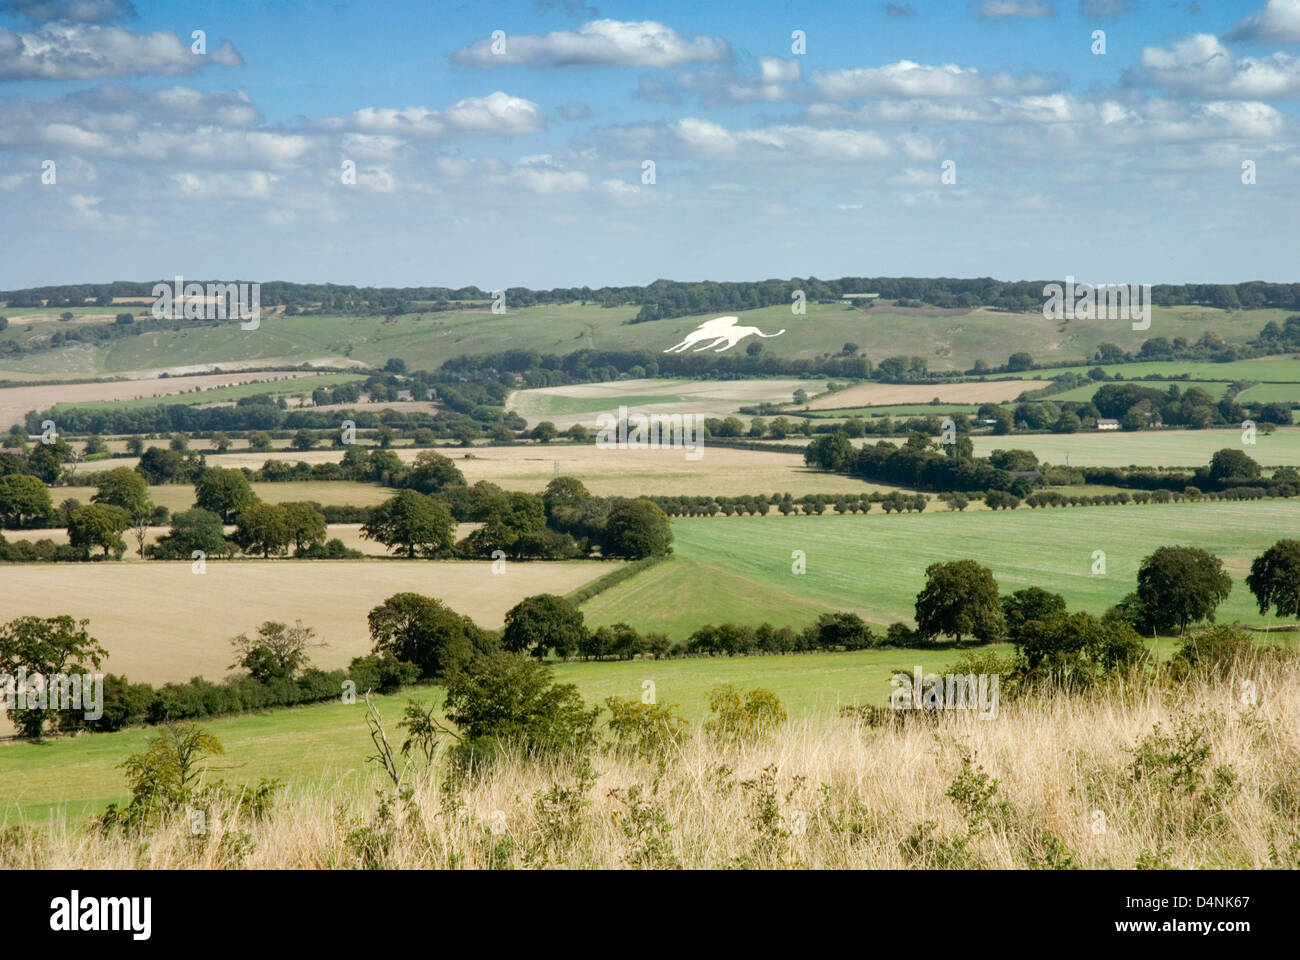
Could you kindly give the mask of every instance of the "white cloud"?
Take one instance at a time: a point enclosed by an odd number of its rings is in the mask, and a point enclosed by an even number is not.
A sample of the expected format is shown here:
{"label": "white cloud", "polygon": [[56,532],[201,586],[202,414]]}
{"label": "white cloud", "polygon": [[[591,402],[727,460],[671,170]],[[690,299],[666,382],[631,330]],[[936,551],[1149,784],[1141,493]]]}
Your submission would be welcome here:
{"label": "white cloud", "polygon": [[263,199],[271,196],[273,185],[281,178],[264,171],[251,171],[241,174],[231,174],[216,172],[183,172],[173,173],[169,177],[184,196],[199,198],[244,199]]}
{"label": "white cloud", "polygon": [[189,45],[174,33],[163,31],[147,34],[136,34],[124,28],[58,22],[47,24],[32,32],[22,33],[0,28],[0,79],[30,79],[85,80],[138,75],[173,75],[192,74],[209,65],[242,66],[244,61],[228,41],[223,41],[216,50],[204,55],[193,54]]}
{"label": "white cloud", "polygon": [[365,133],[419,136],[515,135],[533,133],[544,129],[545,123],[540,106],[535,102],[498,91],[484,97],[465,98],[444,109],[436,109],[423,106],[410,106],[402,109],[370,107],[359,109],[346,118],[332,118],[318,124],[325,129],[350,129]]}
{"label": "white cloud", "polygon": [[822,70],[814,72],[811,81],[822,95],[835,99],[854,99],[866,97],[960,97],[1043,93],[1060,87],[1060,81],[1030,72],[1017,77],[1005,71],[984,75],[974,68],[962,68],[952,64],[932,66],[905,60],[896,63],[874,68]]}
{"label": "white cloud", "polygon": [[519,188],[534,193],[543,195],[578,192],[589,188],[589,178],[583,171],[569,170],[557,162],[548,154],[522,158],[516,162],[508,173],[491,176],[490,181]]}
{"label": "white cloud", "polygon": [[1262,43],[1300,43],[1300,0],[1269,0],[1265,8],[1247,17],[1229,33],[1228,40]]}
{"label": "white cloud", "polygon": [[799,60],[784,60],[773,57],[761,57],[760,62],[760,77],[764,83],[775,84],[797,82],[800,78],[801,72]]}
{"label": "white cloud", "polygon": [[504,52],[493,53],[493,39],[484,39],[457,52],[452,59],[464,66],[482,68],[516,65],[550,68],[633,67],[671,67],[692,63],[728,60],[731,54],[728,44],[720,38],[696,37],[688,39],[669,27],[653,21],[622,21],[603,19],[586,23],[576,31],[558,31],[544,35],[506,35]]}
{"label": "white cloud", "polygon": [[1280,99],[1300,96],[1300,58],[1279,52],[1261,58],[1236,56],[1212,34],[1199,34],[1176,41],[1170,48],[1144,47],[1140,59],[1142,73],[1126,76],[1127,83],[1138,83],[1191,94],[1200,97],[1258,99]]}

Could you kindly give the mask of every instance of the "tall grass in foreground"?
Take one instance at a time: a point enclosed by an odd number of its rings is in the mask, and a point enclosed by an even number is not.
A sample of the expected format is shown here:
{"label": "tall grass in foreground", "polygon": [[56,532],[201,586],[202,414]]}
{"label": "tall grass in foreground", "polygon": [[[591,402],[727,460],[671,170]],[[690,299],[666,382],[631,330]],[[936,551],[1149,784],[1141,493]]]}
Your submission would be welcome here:
{"label": "tall grass in foreground", "polygon": [[1290,655],[1239,660],[1222,678],[1194,677],[1182,683],[1107,684],[1088,693],[1004,702],[995,720],[962,710],[873,727],[851,717],[816,715],[790,721],[765,740],[720,745],[699,731],[660,761],[599,753],[586,762],[540,763],[509,754],[478,778],[451,779],[441,762],[401,794],[377,775],[318,787],[291,784],[263,820],[235,817],[230,805],[211,809],[199,834],[189,812],[142,836],[103,835],[89,825],[65,821],[42,827],[10,826],[0,832],[0,866],[11,868],[970,868],[1298,868],[1300,858],[1300,659]]}

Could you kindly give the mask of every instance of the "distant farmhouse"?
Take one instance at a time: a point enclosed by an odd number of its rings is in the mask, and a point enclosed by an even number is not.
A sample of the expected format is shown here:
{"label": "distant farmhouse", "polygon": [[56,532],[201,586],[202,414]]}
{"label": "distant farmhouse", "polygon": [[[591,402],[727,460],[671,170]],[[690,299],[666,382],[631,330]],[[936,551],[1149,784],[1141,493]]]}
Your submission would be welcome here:
{"label": "distant farmhouse", "polygon": [[1096,425],[1096,429],[1100,431],[1116,430],[1120,430],[1120,422],[1116,419],[1102,418],[1097,420]]}
{"label": "distant farmhouse", "polygon": [[868,300],[879,299],[880,293],[849,293],[841,295],[840,300],[845,301]]}

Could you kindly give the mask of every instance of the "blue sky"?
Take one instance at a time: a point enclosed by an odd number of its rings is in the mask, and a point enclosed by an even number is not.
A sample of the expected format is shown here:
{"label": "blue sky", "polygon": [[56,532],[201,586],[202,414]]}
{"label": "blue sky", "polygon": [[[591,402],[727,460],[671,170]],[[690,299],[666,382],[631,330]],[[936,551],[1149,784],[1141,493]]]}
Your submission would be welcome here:
{"label": "blue sky", "polygon": [[[1296,105],[1300,95],[1300,0],[1196,3],[1149,0],[991,0],[895,3],[617,3],[540,0],[465,3],[153,2],[142,0],[0,0],[0,287],[182,276],[396,285],[561,286],[854,275],[972,276],[1144,283],[1300,280],[1300,162]],[[1094,52],[1094,30],[1105,31],[1105,53]],[[204,51],[193,51],[192,31],[204,30]],[[1253,164],[1255,183],[1243,183],[1243,163]]]}

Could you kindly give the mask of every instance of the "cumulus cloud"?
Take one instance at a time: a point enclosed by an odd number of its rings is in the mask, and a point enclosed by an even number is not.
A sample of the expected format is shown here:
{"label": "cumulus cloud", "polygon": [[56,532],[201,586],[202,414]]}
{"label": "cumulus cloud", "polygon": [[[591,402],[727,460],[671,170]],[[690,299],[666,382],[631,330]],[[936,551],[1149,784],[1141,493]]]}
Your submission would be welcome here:
{"label": "cumulus cloud", "polygon": [[22,33],[0,28],[0,79],[88,80],[137,75],[189,75],[211,65],[242,66],[244,61],[229,41],[222,41],[216,50],[203,55],[192,54],[190,45],[172,32],[160,31],[149,34],[138,34],[121,27],[56,22],[47,24],[32,32]]}
{"label": "cumulus cloud", "polygon": [[812,75],[812,83],[822,95],[837,100],[870,97],[960,97],[1043,93],[1061,87],[1060,80],[1028,72],[1017,77],[1009,72],[982,74],[975,68],[962,68],[952,64],[935,66],[906,61],[873,68],[819,70]]}
{"label": "cumulus cloud", "polygon": [[1056,13],[1051,4],[1035,0],[983,0],[972,5],[972,10],[977,17],[983,19],[1000,19],[1023,18],[1029,19],[1054,17]]}
{"label": "cumulus cloud", "polygon": [[1145,47],[1140,56],[1141,71],[1126,73],[1125,84],[1155,86],[1169,91],[1185,93],[1200,97],[1254,99],[1285,99],[1300,96],[1300,58],[1279,52],[1261,58],[1236,56],[1217,38],[1209,34],[1199,34],[1177,41],[1170,48]]}
{"label": "cumulus cloud", "polygon": [[642,67],[673,67],[692,63],[730,60],[730,46],[720,38],[701,37],[687,38],[666,25],[653,21],[623,21],[603,19],[586,23],[576,31],[558,31],[544,35],[506,35],[501,52],[494,52],[494,42],[490,37],[454,53],[453,60],[463,66],[481,68],[520,65],[545,68]]}
{"label": "cumulus cloud", "polygon": [[545,123],[540,106],[535,102],[498,91],[484,97],[465,98],[444,109],[436,109],[424,106],[411,106],[401,109],[373,107],[362,108],[345,118],[331,118],[317,124],[324,129],[353,130],[366,133],[432,137],[455,136],[512,135],[533,133],[544,129]]}
{"label": "cumulus cloud", "polygon": [[1229,33],[1227,40],[1261,43],[1300,43],[1300,0],[1269,0],[1265,8],[1247,17]]}

